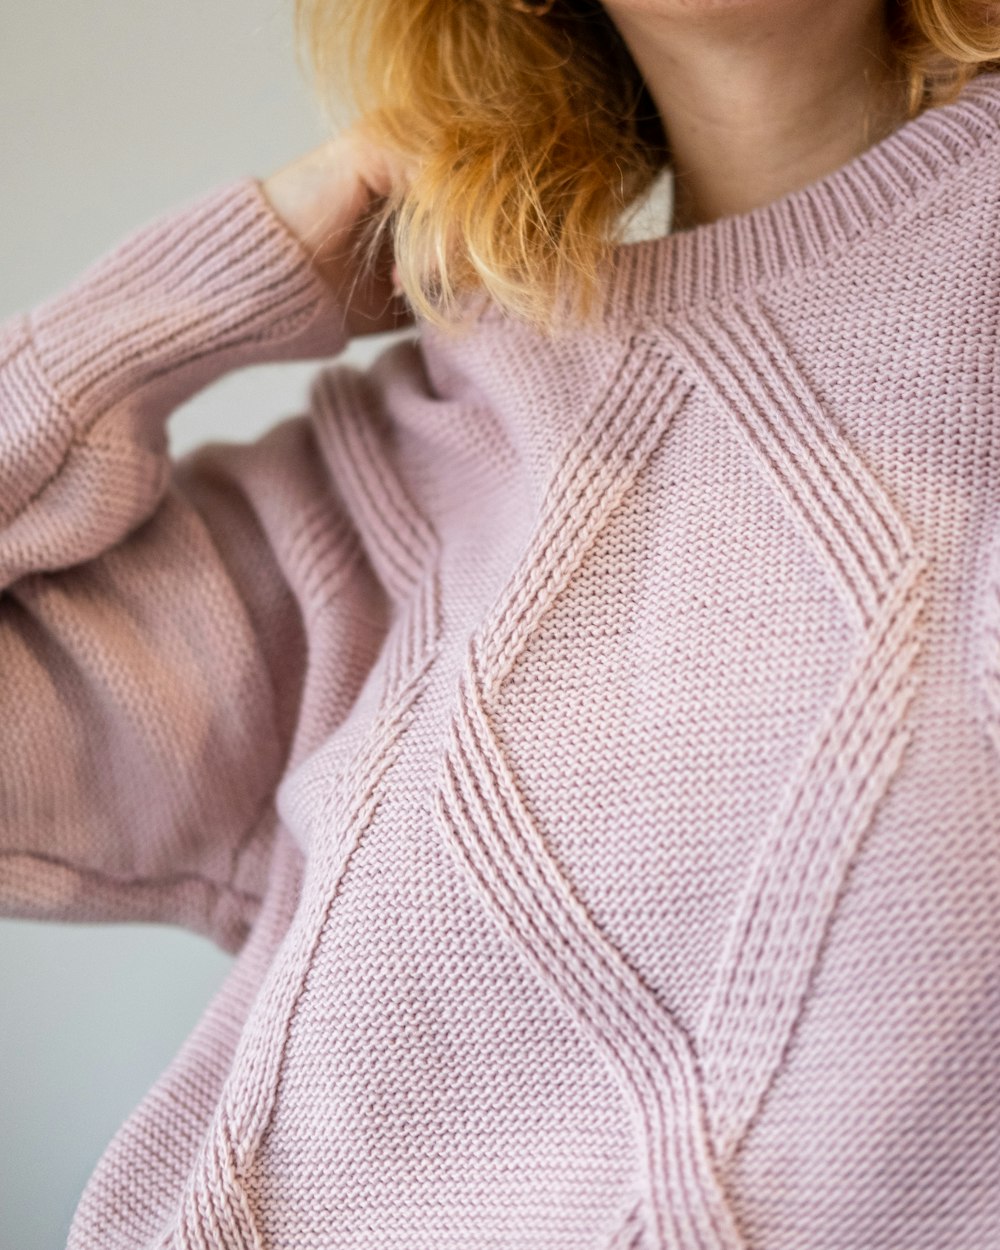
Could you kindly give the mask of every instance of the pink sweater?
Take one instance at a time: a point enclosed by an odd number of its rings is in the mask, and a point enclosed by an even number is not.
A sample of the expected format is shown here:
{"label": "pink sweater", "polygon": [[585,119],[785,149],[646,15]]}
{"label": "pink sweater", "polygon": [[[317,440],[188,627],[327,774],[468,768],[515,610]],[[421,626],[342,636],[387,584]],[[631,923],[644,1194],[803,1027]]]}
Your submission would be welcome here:
{"label": "pink sweater", "polygon": [[76,1250],[992,1250],[1000,1241],[1000,77],[991,73],[810,186],[740,216],[619,248],[600,324],[553,346],[492,310],[458,343],[424,325],[366,369],[323,363],[303,410],[249,444],[212,442],[173,462],[164,427],[175,406],[225,372],[254,362],[335,356],[344,346],[340,308],[249,176],[142,227],[60,295],[1,327],[0,382],[0,897],[6,915],[79,921],[144,920],[188,925],[237,955],[230,974],[182,1050],[110,1144],[80,1200],[68,1245]]}

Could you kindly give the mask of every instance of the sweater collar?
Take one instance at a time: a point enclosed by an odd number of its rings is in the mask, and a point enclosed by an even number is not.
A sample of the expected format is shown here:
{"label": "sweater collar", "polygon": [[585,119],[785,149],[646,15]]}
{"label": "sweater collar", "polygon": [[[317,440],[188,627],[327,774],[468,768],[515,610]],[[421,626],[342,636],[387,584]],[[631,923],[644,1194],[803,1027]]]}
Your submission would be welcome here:
{"label": "sweater collar", "polygon": [[812,183],[757,208],[685,230],[616,246],[609,274],[604,310],[608,320],[655,321],[702,303],[722,301],[746,289],[768,285],[837,254],[899,213],[907,205],[918,201],[950,172],[1000,135],[1000,70],[973,77],[954,101],[925,110],[835,170]]}

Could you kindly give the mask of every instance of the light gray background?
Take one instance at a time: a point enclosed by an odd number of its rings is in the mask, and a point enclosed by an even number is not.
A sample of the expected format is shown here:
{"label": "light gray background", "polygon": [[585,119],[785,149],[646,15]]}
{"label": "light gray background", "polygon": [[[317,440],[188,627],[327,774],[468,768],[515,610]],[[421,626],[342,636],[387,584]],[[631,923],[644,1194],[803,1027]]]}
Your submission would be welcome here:
{"label": "light gray background", "polygon": [[[120,0],[0,2],[0,317],[26,309],[60,288],[136,226],[226,181],[249,173],[263,177],[324,138],[325,125],[292,49],[291,0],[174,0],[159,4]],[[175,928],[145,925],[54,925],[9,920],[0,923],[0,1242],[1,1250],[59,1250],[80,1194],[107,1141],[174,1054],[229,968],[230,958],[205,939]],[[318,365],[308,362],[251,368],[227,376],[171,415],[168,429],[174,456],[209,438],[248,440],[302,407],[307,381]],[[343,356],[362,363],[398,336],[357,340]]]}
{"label": "light gray background", "polygon": [[[3,229],[0,233],[0,317],[28,308],[61,288],[138,225],[228,180],[248,173],[263,177],[324,138],[326,126],[292,50],[292,0],[175,0],[159,4],[122,0],[0,2],[0,159]],[[145,925],[54,925],[5,920],[0,934],[0,1250],[59,1250],[83,1186],[112,1134],[167,1064],[223,978],[231,959],[207,941],[178,929]],[[246,441],[301,408],[315,362],[254,367],[229,375],[171,415],[168,428],[174,456],[214,437]],[[669,218],[670,184],[667,178],[626,233],[634,239],[661,232]],[[358,339],[342,357],[364,364],[399,334]]]}

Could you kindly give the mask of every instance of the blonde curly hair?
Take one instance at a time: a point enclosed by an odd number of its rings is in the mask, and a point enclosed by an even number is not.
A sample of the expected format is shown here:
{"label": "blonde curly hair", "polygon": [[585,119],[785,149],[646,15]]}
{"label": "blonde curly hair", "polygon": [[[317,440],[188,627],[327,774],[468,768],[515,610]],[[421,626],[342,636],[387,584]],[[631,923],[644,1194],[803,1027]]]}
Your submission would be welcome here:
{"label": "blonde curly hair", "polygon": [[[396,152],[415,172],[408,185],[393,192],[369,223],[369,257],[389,229],[400,282],[415,313],[444,329],[457,329],[464,296],[475,292],[546,334],[590,316],[623,214],[670,164],[669,144],[654,102],[622,38],[599,0],[561,0],[541,18],[526,17],[508,0],[295,0],[295,29],[299,54],[304,50],[324,112],[333,126],[358,123],[372,140]],[[979,0],[883,0],[909,118],[954,99],[975,74],[1000,68],[1000,5]]]}

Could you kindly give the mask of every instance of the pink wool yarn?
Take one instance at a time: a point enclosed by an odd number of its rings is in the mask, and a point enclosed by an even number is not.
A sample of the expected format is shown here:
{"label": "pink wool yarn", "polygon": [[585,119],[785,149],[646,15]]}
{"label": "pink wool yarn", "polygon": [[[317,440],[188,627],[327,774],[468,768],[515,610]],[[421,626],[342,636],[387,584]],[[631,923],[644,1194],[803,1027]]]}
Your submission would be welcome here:
{"label": "pink wool yarn", "polygon": [[250,444],[213,442],[172,461],[165,426],[176,405],[227,371],[256,362],[337,356],[343,312],[249,176],[143,226],[61,293],[0,327],[0,904],[8,917],[165,921],[190,927],[236,955],[231,973],[181,1051],[112,1141],[80,1199],[69,1250],[990,1250],[1000,1242],[1000,367],[1000,74],[989,73],[814,184],[739,216],[618,248],[599,322],[554,344],[489,311],[462,341],[423,325],[364,369],[319,362],[305,408]]}

